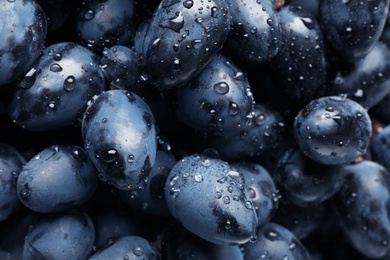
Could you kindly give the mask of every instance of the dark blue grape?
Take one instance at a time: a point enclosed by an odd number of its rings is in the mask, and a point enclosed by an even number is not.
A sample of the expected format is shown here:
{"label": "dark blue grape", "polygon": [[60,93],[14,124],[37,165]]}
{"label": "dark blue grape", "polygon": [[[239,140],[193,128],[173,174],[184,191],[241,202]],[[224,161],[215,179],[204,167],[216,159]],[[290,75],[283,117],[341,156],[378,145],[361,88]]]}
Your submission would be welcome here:
{"label": "dark blue grape", "polygon": [[339,71],[335,76],[329,85],[327,91],[327,95],[347,95],[347,97],[357,102],[365,108],[369,109],[379,103],[386,95],[390,89],[390,50],[383,42],[377,42],[369,53],[362,58],[356,59],[346,71]]}
{"label": "dark blue grape", "polygon": [[338,55],[346,59],[351,60],[364,57],[373,47],[378,40],[383,30],[386,21],[389,5],[389,0],[375,0],[371,1],[349,0],[337,1],[329,0],[325,0],[320,3],[320,10],[319,21],[328,45],[335,50]]}
{"label": "dark blue grape", "polygon": [[260,1],[256,0],[245,1],[245,2],[237,0],[226,0],[229,7],[229,12],[231,16],[231,30],[226,43],[231,54],[245,61],[252,62],[259,62],[270,61],[277,53],[281,44],[281,33],[279,25],[279,19],[273,6],[271,0],[264,0]]}
{"label": "dark blue grape", "polygon": [[271,176],[265,168],[258,164],[254,163],[249,163],[239,162],[231,165],[239,172],[243,175],[247,192],[255,208],[258,217],[259,225],[260,226],[270,221],[272,217],[275,213],[279,205],[279,193]]}
{"label": "dark blue grape", "polygon": [[102,51],[103,56],[101,60],[102,65],[101,67],[106,78],[108,82],[109,89],[123,89],[134,92],[140,96],[142,85],[141,83],[142,79],[138,72],[139,66],[139,59],[138,54],[131,49],[125,46],[121,45],[115,45],[110,48],[106,48]]}
{"label": "dark blue grape", "polygon": [[297,142],[303,153],[319,163],[331,165],[338,165],[352,162],[360,156],[364,155],[367,149],[372,130],[371,121],[365,109],[353,100],[344,97],[332,96],[327,96],[312,101],[299,112],[294,122],[294,135]]}
{"label": "dark blue grape", "polygon": [[242,244],[249,241],[256,232],[258,221],[255,209],[246,190],[242,175],[227,163],[221,160],[201,155],[195,154],[186,157],[182,159],[174,166],[169,175],[165,187],[165,198],[171,213],[183,226],[193,233],[206,240],[221,245],[225,245]]}
{"label": "dark blue grape", "polygon": [[138,236],[132,235],[134,236],[125,236],[121,237],[116,240],[111,244],[95,253],[88,259],[92,260],[96,260],[117,259],[129,260],[142,259],[155,260],[162,259],[160,255],[157,251],[145,238]]}
{"label": "dark blue grape", "polygon": [[339,189],[343,183],[344,179],[344,175],[341,166],[335,165],[325,165],[312,160],[310,157],[305,156],[301,150],[298,147],[287,150],[277,163],[273,176],[275,183],[280,189],[285,200],[297,206],[303,207],[312,206],[316,206],[332,197]]}
{"label": "dark blue grape", "polygon": [[137,227],[132,221],[131,217],[129,215],[122,212],[117,208],[113,206],[98,205],[96,211],[89,214],[94,224],[95,234],[94,246],[99,250],[104,247],[121,237],[131,235],[135,235],[137,231]]}
{"label": "dark blue grape", "polygon": [[30,227],[34,224],[38,216],[38,213],[29,210],[23,211],[18,211],[18,214],[15,214],[11,217],[4,221],[0,221],[0,259],[23,259],[23,249],[25,241],[25,237],[28,232]]}
{"label": "dark blue grape", "polygon": [[17,125],[30,131],[45,131],[55,129],[76,123],[86,108],[88,102],[93,96],[101,93],[105,88],[105,82],[103,73],[100,68],[100,58],[95,54],[84,47],[74,43],[68,42],[63,42],[52,45],[46,48],[41,56],[34,65],[16,85],[9,95],[9,100],[7,109],[10,117]]}
{"label": "dark blue grape", "polygon": [[219,53],[212,57],[210,62],[200,73],[200,74],[187,84],[177,89],[177,101],[176,114],[180,120],[189,126],[203,133],[226,136],[236,134],[245,125],[248,120],[247,116],[249,115],[253,107],[254,102],[250,86],[245,75],[233,64],[224,56]]}
{"label": "dark blue grape", "polygon": [[314,17],[318,18],[319,14],[319,7],[321,0],[313,0],[309,1],[305,0],[289,0],[287,4],[290,5],[296,6],[305,10],[311,13]]}
{"label": "dark blue grape", "polygon": [[[287,203],[279,203],[279,206],[271,221],[281,225],[289,230],[300,240],[310,238],[310,235],[314,233],[322,227],[329,212],[325,203],[321,203],[317,205],[311,206],[300,207],[293,204],[288,204],[287,200],[280,200]],[[281,197],[288,199],[287,195],[286,197]]]}
{"label": "dark blue grape", "polygon": [[297,238],[293,233],[286,228],[278,224],[271,222],[269,222],[259,228],[257,232],[257,237],[256,241],[247,243],[243,247],[243,253],[246,259],[267,259],[271,260],[284,259],[292,259],[307,260],[311,259],[308,252],[301,242]]}
{"label": "dark blue grape", "polygon": [[228,35],[230,26],[230,18],[227,4],[224,0],[194,1],[189,2],[181,1],[163,0],[155,12],[141,38],[139,42],[143,47],[139,52],[143,61],[143,70],[150,83],[161,89],[175,88],[187,82],[195,77],[207,64],[210,60],[212,56],[220,50]]}
{"label": "dark blue grape", "polygon": [[6,144],[0,144],[0,222],[6,220],[11,214],[15,212],[20,204],[19,202],[19,198],[17,194],[16,185],[17,179],[22,168],[26,162],[26,160],[18,150],[14,147],[10,145]]}
{"label": "dark blue grape", "polygon": [[315,98],[325,95],[326,63],[324,45],[322,32],[316,18],[304,9],[293,6],[284,6],[278,13],[282,37],[282,44],[276,56],[271,60],[270,65],[272,72],[273,83],[271,87],[276,89],[275,96],[280,98],[281,102],[286,102],[291,107],[300,107]]}
{"label": "dark blue grape", "polygon": [[155,162],[157,146],[156,141],[156,132],[153,114],[150,110],[149,106],[136,94],[123,90],[109,90],[96,97],[86,110],[82,122],[82,134],[84,145],[89,156],[99,172],[99,178],[103,181],[105,181],[119,189],[133,189],[145,186],[147,178]]}
{"label": "dark blue grape", "polygon": [[109,48],[115,45],[129,45],[135,32],[135,25],[134,0],[108,0],[104,1],[98,0],[89,0],[87,1],[83,1],[79,7],[76,27],[79,40],[84,46],[98,53],[102,51],[105,47]]}
{"label": "dark blue grape", "polygon": [[390,200],[390,174],[384,167],[377,163],[365,160],[356,164],[345,166],[346,180],[340,191],[336,196],[334,203],[341,229],[347,237],[351,245],[358,251],[369,258],[388,258],[390,254],[390,223],[388,215]]}
{"label": "dark blue grape", "polygon": [[390,105],[390,93],[387,93],[381,101],[380,101],[374,106],[370,109],[370,113],[377,119],[381,122],[385,124],[389,124],[390,122],[390,111],[388,108]]}
{"label": "dark blue grape", "polygon": [[19,175],[17,182],[17,189],[18,195],[22,203],[28,208],[35,211],[45,213],[62,211],[71,209],[82,205],[90,199],[96,190],[97,184],[97,171],[82,147],[71,145],[54,145],[41,151],[26,163]]}
{"label": "dark blue grape", "polygon": [[25,0],[21,1],[2,1],[0,4],[0,24],[2,25],[0,31],[1,38],[0,43],[0,86],[16,81],[20,77],[29,70],[34,62],[39,56],[44,47],[47,34],[47,26],[46,15],[38,3],[34,0]]}
{"label": "dark blue grape", "polygon": [[85,213],[73,213],[75,214],[43,215],[42,214],[37,223],[32,225],[25,239],[23,251],[23,259],[80,259],[78,260],[86,259],[90,252],[92,251],[94,238],[94,226],[89,216]]}
{"label": "dark blue grape", "polygon": [[287,127],[284,122],[284,119],[273,108],[257,103],[256,103],[253,110],[249,114],[250,118],[248,118],[249,122],[241,127],[239,133],[232,135],[223,136],[209,135],[198,135],[194,142],[199,149],[214,148],[218,153],[222,160],[232,160],[251,159],[256,158],[256,160],[264,166],[275,163],[284,150],[287,139]]}
{"label": "dark blue grape", "polygon": [[389,171],[390,171],[390,155],[389,151],[390,145],[390,125],[386,125],[381,132],[374,136],[372,140],[370,149],[372,152],[373,159],[383,166],[384,167]]}
{"label": "dark blue grape", "polygon": [[170,212],[166,204],[164,193],[165,184],[169,173],[177,161],[171,151],[165,148],[159,147],[156,154],[156,161],[149,174],[146,187],[143,187],[139,189],[127,190],[120,190],[119,193],[120,198],[130,206],[142,212],[160,216],[171,216]]}

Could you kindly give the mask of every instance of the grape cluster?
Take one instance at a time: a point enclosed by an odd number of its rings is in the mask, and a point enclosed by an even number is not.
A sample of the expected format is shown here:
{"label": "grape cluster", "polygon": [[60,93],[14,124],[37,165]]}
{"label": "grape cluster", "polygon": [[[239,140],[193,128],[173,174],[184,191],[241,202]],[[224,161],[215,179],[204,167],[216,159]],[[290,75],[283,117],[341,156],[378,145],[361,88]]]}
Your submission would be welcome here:
{"label": "grape cluster", "polygon": [[298,260],[357,259],[390,259],[390,23],[389,17],[390,0],[157,0],[138,1],[130,0],[1,0],[0,5],[0,236],[0,259],[269,259]]}

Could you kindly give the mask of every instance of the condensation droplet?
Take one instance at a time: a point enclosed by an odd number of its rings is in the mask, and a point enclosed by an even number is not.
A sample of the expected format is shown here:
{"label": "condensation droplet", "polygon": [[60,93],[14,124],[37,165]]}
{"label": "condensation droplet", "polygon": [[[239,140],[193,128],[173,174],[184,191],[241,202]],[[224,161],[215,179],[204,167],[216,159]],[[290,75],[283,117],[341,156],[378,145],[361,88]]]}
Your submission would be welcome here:
{"label": "condensation droplet", "polygon": [[250,188],[248,188],[249,198],[253,199],[254,198],[256,197],[256,193],[254,189]]}
{"label": "condensation droplet", "polygon": [[193,5],[193,1],[192,0],[188,0],[183,2],[183,6],[188,9],[190,9]]}
{"label": "condensation droplet", "polygon": [[203,180],[203,176],[200,174],[195,174],[194,177],[195,181],[198,182],[202,182]]}
{"label": "condensation droplet", "polygon": [[79,161],[84,161],[86,160],[86,156],[84,152],[84,151],[79,148],[74,148],[71,152],[71,153],[74,158],[75,159]]}
{"label": "condensation droplet", "polygon": [[84,19],[90,21],[88,20],[92,20],[95,16],[95,14],[94,10],[90,9],[86,9],[88,10],[85,10],[84,15],[83,14]]}
{"label": "condensation droplet", "polygon": [[232,116],[237,115],[239,112],[239,108],[237,104],[233,102],[230,102],[229,107],[229,114]]}
{"label": "condensation droplet", "polygon": [[101,157],[104,161],[109,163],[114,161],[118,159],[119,155],[119,154],[116,149],[111,148],[106,151],[102,153]]}
{"label": "condensation droplet", "polygon": [[135,160],[135,156],[132,154],[130,154],[127,159],[127,160],[129,163],[133,163]]}
{"label": "condensation droplet", "polygon": [[55,72],[61,72],[63,70],[61,66],[59,64],[55,63],[50,66],[50,71]]}
{"label": "condensation droplet", "polygon": [[60,53],[56,53],[53,57],[54,60],[56,61],[60,61],[62,58],[62,54]]}
{"label": "condensation droplet", "polygon": [[67,77],[64,82],[63,87],[67,92],[68,90],[68,92],[73,90],[74,89],[76,84],[76,80],[74,76],[72,75],[71,75]]}
{"label": "condensation droplet", "polygon": [[229,91],[229,85],[225,82],[219,82],[214,85],[214,90],[215,88],[216,92],[222,95],[224,95],[228,93]]}
{"label": "condensation droplet", "polygon": [[266,116],[263,114],[259,114],[255,116],[255,124],[259,126],[263,125],[266,120]]}
{"label": "condensation droplet", "polygon": [[252,209],[252,202],[248,201],[245,202],[245,207],[248,209]]}
{"label": "condensation droplet", "polygon": [[139,257],[143,255],[143,251],[141,247],[139,246],[137,246],[133,248],[132,251],[135,255]]}

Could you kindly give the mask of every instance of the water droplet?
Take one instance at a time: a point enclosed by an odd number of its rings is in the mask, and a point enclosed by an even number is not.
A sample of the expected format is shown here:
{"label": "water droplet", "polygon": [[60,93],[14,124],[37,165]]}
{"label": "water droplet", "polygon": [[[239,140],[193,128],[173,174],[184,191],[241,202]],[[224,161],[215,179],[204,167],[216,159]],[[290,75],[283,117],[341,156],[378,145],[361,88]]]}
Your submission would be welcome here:
{"label": "water droplet", "polygon": [[337,124],[342,125],[343,121],[341,115],[339,114],[335,115],[333,115],[332,118]]}
{"label": "water droplet", "polygon": [[66,91],[70,92],[71,91],[75,88],[76,84],[75,85],[76,81],[75,76],[71,75],[67,77],[64,82],[63,87]]}
{"label": "water droplet", "polygon": [[266,21],[269,26],[273,26],[273,19],[272,18],[268,18]]}
{"label": "water droplet", "polygon": [[254,189],[250,188],[248,188],[249,199],[250,198],[252,199],[256,197],[256,193]]}
{"label": "water droplet", "polygon": [[254,236],[253,234],[250,238],[249,242],[251,243],[255,243],[257,240],[257,235],[255,234]]}
{"label": "water droplet", "polygon": [[224,95],[229,92],[229,85],[225,82],[219,82],[214,85],[214,90],[215,88],[216,92],[222,95]]}
{"label": "water droplet", "polygon": [[334,108],[330,106],[324,109],[329,112],[333,112],[334,110]]}
{"label": "water droplet", "polygon": [[138,197],[138,192],[134,190],[130,192],[130,199],[134,199]]}
{"label": "water droplet", "polygon": [[198,182],[198,183],[203,181],[203,176],[200,174],[195,174],[194,177],[195,181]]}
{"label": "water droplet", "polygon": [[71,153],[74,158],[75,159],[79,161],[84,161],[86,160],[86,156],[83,150],[79,148],[75,148],[73,149],[72,149]]}
{"label": "water droplet", "polygon": [[347,27],[346,30],[346,32],[352,32],[352,28],[351,27]]}
{"label": "water droplet", "polygon": [[217,18],[218,16],[218,10],[216,6],[213,6],[211,9],[211,15],[213,18]]}
{"label": "water droplet", "polygon": [[191,44],[193,48],[197,48],[201,47],[201,45],[202,41],[200,39],[196,39],[192,41]]}
{"label": "water droplet", "polygon": [[180,59],[176,58],[174,58],[173,65],[173,69],[177,71],[180,71],[181,68],[180,63]]}
{"label": "water droplet", "polygon": [[215,197],[216,199],[220,199],[222,197],[222,193],[220,192],[216,192]]}
{"label": "water droplet", "polygon": [[246,201],[245,203],[245,207],[248,209],[252,209],[252,202],[250,201]]}
{"label": "water droplet", "polygon": [[105,162],[109,163],[113,162],[118,159],[119,155],[119,154],[116,149],[111,148],[106,151],[102,153],[101,157]]}
{"label": "water droplet", "polygon": [[239,196],[235,195],[233,197],[234,202],[235,201],[239,201]]}
{"label": "water droplet", "polygon": [[11,174],[12,177],[16,179],[19,177],[19,172],[15,171],[12,171]]}
{"label": "water droplet", "polygon": [[228,186],[227,190],[228,190],[229,193],[232,193],[234,189],[232,186]]}
{"label": "water droplet", "polygon": [[257,27],[255,26],[253,26],[250,31],[252,34],[256,34],[257,30]]}
{"label": "water droplet", "polygon": [[132,154],[130,154],[127,159],[127,160],[129,163],[133,163],[135,160],[135,156]]}
{"label": "water droplet", "polygon": [[239,112],[239,108],[237,104],[233,102],[230,102],[229,107],[229,115],[233,116],[238,114]]}
{"label": "water droplet", "polygon": [[174,186],[176,184],[179,177],[180,176],[173,176],[170,180],[169,184],[171,185],[169,186]]}
{"label": "water droplet", "polygon": [[193,5],[193,1],[192,0],[188,0],[183,2],[183,6],[188,9],[190,9]]}
{"label": "water droplet", "polygon": [[259,114],[255,116],[255,124],[259,126],[263,125],[266,120],[266,116],[263,114]]}
{"label": "water droplet", "polygon": [[128,255],[125,255],[123,258],[123,260],[129,260],[130,259]]}
{"label": "water droplet", "polygon": [[206,159],[202,161],[202,165],[206,167],[208,167],[212,164],[211,163],[210,159]]}
{"label": "water droplet", "polygon": [[54,109],[56,106],[56,102],[54,101],[49,101],[48,104],[48,108],[50,109]]}
{"label": "water droplet", "polygon": [[225,204],[229,204],[230,202],[230,197],[229,196],[225,196],[223,197],[223,201]]}
{"label": "water droplet", "polygon": [[88,21],[93,19],[95,15],[95,14],[94,10],[90,9],[86,9],[88,10],[85,10],[84,15],[83,14],[84,19]]}
{"label": "water droplet", "polygon": [[141,247],[139,246],[137,246],[133,248],[132,251],[137,257],[138,255],[138,257],[143,255],[143,251]]}
{"label": "water droplet", "polygon": [[56,53],[53,58],[55,61],[60,61],[62,58],[62,54],[60,53]]}
{"label": "water droplet", "polygon": [[225,229],[228,230],[232,227],[231,224],[232,224],[230,220],[228,219],[227,218],[225,225]]}
{"label": "water droplet", "polygon": [[181,12],[177,11],[179,12],[175,12],[175,16],[171,18],[163,18],[160,23],[160,27],[164,28],[168,28],[171,29],[176,32],[179,33],[182,28],[183,28],[184,24],[184,18]]}
{"label": "water droplet", "polygon": [[364,95],[364,91],[362,89],[358,89],[352,94],[356,97],[363,97]]}
{"label": "water droplet", "polygon": [[356,118],[359,120],[363,119],[363,114],[361,112],[357,112],[359,113],[356,113]]}
{"label": "water droplet", "polygon": [[217,181],[217,182],[222,184],[223,183],[227,181],[227,177],[223,177],[218,180]]}
{"label": "water droplet", "polygon": [[61,72],[62,70],[62,68],[59,64],[55,63],[50,66],[50,71],[55,72]]}
{"label": "water droplet", "polygon": [[174,199],[179,195],[177,194],[181,191],[180,190],[179,188],[173,188],[173,186],[170,190],[170,194],[173,198]]}
{"label": "water droplet", "polygon": [[205,20],[203,18],[199,17],[200,18],[196,18],[195,20],[197,23],[201,23]]}
{"label": "water droplet", "polygon": [[31,191],[29,187],[29,184],[27,183],[25,183],[23,187],[25,187],[19,192],[19,196],[22,200],[27,201],[31,200]]}

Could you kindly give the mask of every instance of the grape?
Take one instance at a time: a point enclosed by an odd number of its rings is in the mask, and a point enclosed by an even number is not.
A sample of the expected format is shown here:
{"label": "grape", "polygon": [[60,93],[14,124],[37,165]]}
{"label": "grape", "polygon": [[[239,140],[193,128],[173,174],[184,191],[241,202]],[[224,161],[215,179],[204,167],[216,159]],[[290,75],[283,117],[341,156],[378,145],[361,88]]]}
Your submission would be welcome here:
{"label": "grape", "polygon": [[389,0],[356,1],[250,0],[153,0],[143,1],[121,0],[3,0],[0,4],[1,39],[0,50],[0,259],[7,259],[177,259],[389,259],[390,236],[387,205],[390,186],[388,179],[389,68]]}

